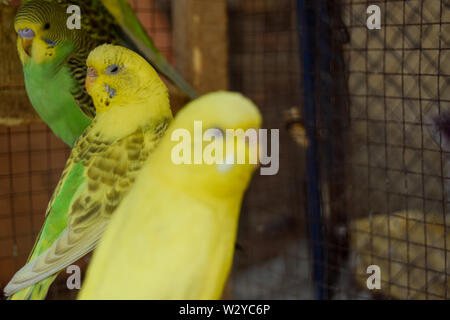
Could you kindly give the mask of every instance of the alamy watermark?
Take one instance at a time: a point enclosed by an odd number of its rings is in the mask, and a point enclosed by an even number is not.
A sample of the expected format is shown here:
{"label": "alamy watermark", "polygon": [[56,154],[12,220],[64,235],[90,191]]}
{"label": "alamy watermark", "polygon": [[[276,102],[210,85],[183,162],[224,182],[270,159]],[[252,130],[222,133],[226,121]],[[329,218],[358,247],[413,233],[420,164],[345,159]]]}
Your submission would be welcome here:
{"label": "alamy watermark", "polygon": [[369,267],[368,265],[366,272],[367,274],[371,274],[368,278],[366,282],[367,287],[369,290],[380,289],[381,289],[381,268],[377,265],[370,265]]}
{"label": "alamy watermark", "polygon": [[377,29],[381,29],[381,10],[379,6],[377,5],[370,5],[367,9],[367,14],[369,14],[369,17],[367,18],[367,22],[366,24],[368,29],[371,30]]}
{"label": "alamy watermark", "polygon": [[68,274],[72,274],[67,278],[66,283],[66,285],[69,290],[77,289],[77,290],[81,289],[81,270],[79,266],[75,265],[69,265],[71,266],[67,267],[66,272]]}
{"label": "alamy watermark", "polygon": [[236,165],[248,164],[261,165],[260,172],[261,175],[276,175],[279,170],[279,129],[270,129],[270,156],[267,152],[269,148],[268,138],[269,130],[265,129],[226,129],[225,132],[217,128],[210,128],[203,132],[203,128],[202,121],[194,121],[194,136],[191,138],[191,132],[182,128],[174,130],[171,135],[171,141],[180,142],[172,148],[171,159],[174,164],[216,164],[219,170],[223,172],[230,170]]}
{"label": "alamy watermark", "polygon": [[67,20],[66,22],[67,28],[71,30],[76,29],[80,30],[81,28],[81,10],[79,6],[75,5],[71,5],[67,7],[66,13],[70,15]]}

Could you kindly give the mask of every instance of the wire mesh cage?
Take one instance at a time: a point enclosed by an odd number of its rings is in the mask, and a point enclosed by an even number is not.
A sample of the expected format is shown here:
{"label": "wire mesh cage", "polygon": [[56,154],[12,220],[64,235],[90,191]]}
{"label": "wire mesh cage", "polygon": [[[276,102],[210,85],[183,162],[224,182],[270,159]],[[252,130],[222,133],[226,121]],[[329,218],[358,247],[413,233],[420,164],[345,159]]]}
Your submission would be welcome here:
{"label": "wire mesh cage", "polygon": [[[449,34],[448,1],[386,1],[378,4],[384,13],[382,19],[383,28],[374,32],[361,26],[368,3],[347,2],[343,4],[343,16],[351,40],[344,50],[348,68],[350,115],[350,137],[351,151],[346,163],[350,166],[349,171],[352,186],[349,231],[350,236],[351,270],[367,279],[366,267],[368,263],[379,266],[383,273],[380,293],[388,297],[400,299],[447,299],[448,283],[446,204],[445,186],[447,177],[445,165],[445,155],[430,134],[430,115],[440,113],[445,110],[449,100],[445,93],[449,83],[447,74]],[[365,286],[363,280],[356,275],[356,282]]]}
{"label": "wire mesh cage", "polygon": [[[258,105],[264,118],[264,127],[280,129],[279,172],[272,176],[255,176],[244,200],[233,267],[225,297],[237,299],[448,299],[448,274],[449,270],[447,230],[448,155],[432,131],[437,128],[432,120],[445,112],[449,103],[450,23],[450,2],[446,0],[393,0],[375,1],[353,0],[228,0],[226,10],[228,73],[228,89],[244,93]],[[0,135],[0,288],[5,285],[26,260],[42,224],[46,207],[70,151],[46,126],[33,120],[21,125],[1,127]],[[129,0],[137,15],[157,46],[171,63],[178,64],[174,41],[181,41],[174,29],[173,0]],[[67,274],[63,272],[50,290],[48,299],[74,299],[78,291],[66,288]],[[373,4],[380,9],[380,28],[371,29],[367,26]],[[370,266],[378,267],[381,275],[380,288],[369,288]],[[89,261],[89,256],[76,263],[85,268]],[[11,89],[11,85],[0,85],[0,92]],[[14,85],[23,90],[23,83]]]}
{"label": "wire mesh cage", "polygon": [[[332,50],[331,66],[336,66],[341,58],[345,65],[341,77],[334,77],[344,81],[345,86],[335,94],[338,103],[325,104],[318,98],[319,109],[326,105],[325,111],[334,115],[319,115],[319,131],[322,125],[330,133],[330,118],[337,116],[338,125],[332,139],[319,140],[319,157],[331,158],[333,166],[321,166],[322,190],[323,213],[326,217],[325,248],[326,278],[323,283],[329,298],[369,298],[377,297],[401,299],[447,299],[448,283],[446,204],[446,156],[430,134],[430,114],[441,114],[448,102],[445,93],[448,81],[444,65],[448,65],[448,3],[444,1],[341,1],[338,6],[328,6],[328,15],[337,9],[342,23],[329,25],[332,44],[343,39],[340,51]],[[374,4],[381,9],[381,29],[368,29],[369,6]],[[381,274],[381,284],[377,290],[369,290],[367,281],[370,275],[369,266],[377,266]],[[332,193],[334,181],[328,179],[343,181],[341,195]],[[327,87],[335,88],[339,86],[333,83]],[[333,75],[333,67],[326,67]]]}
{"label": "wire mesh cage", "polygon": [[238,242],[243,248],[236,253],[234,272],[232,280],[232,297],[252,299],[288,298],[292,299],[311,298],[309,270],[305,223],[305,165],[304,150],[296,145],[289,135],[289,123],[283,115],[300,106],[302,99],[299,51],[296,18],[295,1],[287,0],[275,1],[229,1],[229,14],[230,64],[230,85],[232,90],[243,92],[247,95],[259,106],[264,118],[264,128],[280,128],[280,148],[279,171],[275,176],[256,176],[248,193],[242,212]]}

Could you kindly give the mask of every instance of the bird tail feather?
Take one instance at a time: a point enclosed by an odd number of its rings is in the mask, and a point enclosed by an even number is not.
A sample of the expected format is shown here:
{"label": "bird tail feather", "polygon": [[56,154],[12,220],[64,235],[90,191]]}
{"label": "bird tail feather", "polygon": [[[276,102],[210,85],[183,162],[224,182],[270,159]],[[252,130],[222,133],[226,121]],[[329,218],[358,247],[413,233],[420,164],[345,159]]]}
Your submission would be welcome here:
{"label": "bird tail feather", "polygon": [[7,299],[11,300],[44,300],[46,297],[49,289],[51,285],[57,276],[59,274],[55,274],[48,278],[43,280],[42,281],[24,289],[14,294]]}

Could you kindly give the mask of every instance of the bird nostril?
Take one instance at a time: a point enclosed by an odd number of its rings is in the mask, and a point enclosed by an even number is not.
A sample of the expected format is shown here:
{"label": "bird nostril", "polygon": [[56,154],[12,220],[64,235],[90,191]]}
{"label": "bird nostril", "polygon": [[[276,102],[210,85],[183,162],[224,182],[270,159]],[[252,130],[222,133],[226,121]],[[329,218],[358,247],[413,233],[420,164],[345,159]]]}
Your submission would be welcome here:
{"label": "bird nostril", "polygon": [[98,74],[96,70],[94,69],[96,68],[90,67],[87,70],[87,76],[91,78],[95,78],[98,77]]}

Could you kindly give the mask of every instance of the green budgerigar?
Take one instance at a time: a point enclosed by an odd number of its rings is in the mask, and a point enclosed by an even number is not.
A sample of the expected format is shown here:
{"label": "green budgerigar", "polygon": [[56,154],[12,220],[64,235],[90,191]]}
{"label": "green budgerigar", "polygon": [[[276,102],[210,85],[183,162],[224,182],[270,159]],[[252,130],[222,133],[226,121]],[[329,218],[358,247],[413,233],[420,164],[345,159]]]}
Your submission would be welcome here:
{"label": "green budgerigar", "polygon": [[13,299],[43,299],[58,272],[76,261],[94,248],[115,210],[133,183],[136,175],[163,135],[172,119],[167,88],[154,69],[141,57],[132,51],[122,47],[105,44],[93,50],[87,60],[88,69],[86,81],[86,88],[93,99],[97,114],[89,126],[76,142],[46,212],[46,219],[26,265],[16,273],[10,282],[4,289],[5,294]]}
{"label": "green budgerigar", "polygon": [[[26,89],[32,105],[43,120],[48,124],[52,131],[71,147],[91,122],[96,112],[91,98],[84,87],[86,72],[85,62],[90,51],[100,45],[106,43],[123,45],[139,53],[157,69],[190,97],[196,97],[196,93],[172,67],[154,45],[126,0],[35,0],[25,1],[18,11],[15,21],[15,29],[18,34],[17,47],[23,67]],[[80,28],[78,30],[74,19],[73,4],[81,10]]]}

